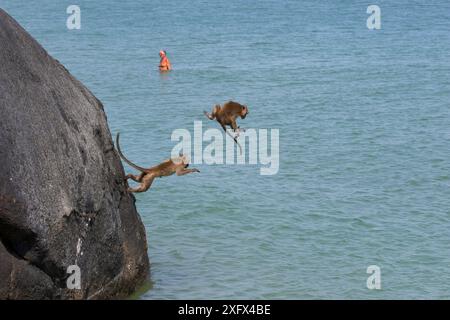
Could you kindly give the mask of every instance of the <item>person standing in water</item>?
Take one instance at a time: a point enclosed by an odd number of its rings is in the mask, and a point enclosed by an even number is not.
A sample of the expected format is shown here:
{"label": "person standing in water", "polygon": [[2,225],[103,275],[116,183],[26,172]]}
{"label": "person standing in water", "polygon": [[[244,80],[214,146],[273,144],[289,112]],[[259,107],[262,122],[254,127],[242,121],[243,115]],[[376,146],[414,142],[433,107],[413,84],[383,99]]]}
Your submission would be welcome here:
{"label": "person standing in water", "polygon": [[172,70],[172,67],[170,62],[168,58],[167,57],[166,51],[162,50],[159,53],[161,60],[160,59],[159,69],[162,73],[164,71],[168,71]]}

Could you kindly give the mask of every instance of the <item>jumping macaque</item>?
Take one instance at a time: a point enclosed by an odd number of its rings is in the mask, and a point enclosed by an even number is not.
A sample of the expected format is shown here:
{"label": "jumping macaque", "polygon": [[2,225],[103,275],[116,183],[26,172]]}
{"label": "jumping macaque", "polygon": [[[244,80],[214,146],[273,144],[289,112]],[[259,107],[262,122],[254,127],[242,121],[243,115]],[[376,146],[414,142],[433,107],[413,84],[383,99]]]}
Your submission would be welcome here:
{"label": "jumping macaque", "polygon": [[[229,101],[222,106],[218,105],[214,106],[211,114],[205,111],[204,110],[204,114],[211,120],[216,120],[227,134],[232,137],[235,142],[239,147],[242,154],[242,148],[237,139],[239,136],[241,130],[245,131],[244,129],[240,129],[236,122],[237,118],[245,119],[248,113],[248,107],[232,101]],[[235,137],[234,137],[227,131],[226,126],[230,126],[234,132],[238,131]]]}
{"label": "jumping macaque", "polygon": [[139,175],[135,175],[131,174],[126,175],[125,180],[131,179],[135,181],[140,183],[139,187],[133,188],[128,187],[128,192],[144,192],[148,190],[152,184],[153,180],[158,177],[163,177],[172,175],[175,173],[179,176],[195,172],[200,172],[197,168],[187,169],[189,165],[189,160],[187,156],[180,154],[178,158],[169,159],[164,161],[158,165],[150,168],[144,168],[137,165],[133,163],[124,156],[121,151],[119,143],[119,133],[117,133],[116,140],[116,144],[117,150],[120,156],[127,164],[141,172]]}

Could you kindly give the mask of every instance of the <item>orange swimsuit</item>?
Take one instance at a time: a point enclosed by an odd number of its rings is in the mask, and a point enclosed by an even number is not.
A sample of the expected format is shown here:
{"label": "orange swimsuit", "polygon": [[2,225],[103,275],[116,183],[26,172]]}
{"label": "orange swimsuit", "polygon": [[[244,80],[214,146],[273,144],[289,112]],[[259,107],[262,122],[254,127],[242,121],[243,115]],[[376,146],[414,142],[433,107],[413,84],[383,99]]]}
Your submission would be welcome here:
{"label": "orange swimsuit", "polygon": [[165,55],[163,58],[162,56],[159,67],[160,71],[167,71],[171,70],[171,64],[169,60]]}

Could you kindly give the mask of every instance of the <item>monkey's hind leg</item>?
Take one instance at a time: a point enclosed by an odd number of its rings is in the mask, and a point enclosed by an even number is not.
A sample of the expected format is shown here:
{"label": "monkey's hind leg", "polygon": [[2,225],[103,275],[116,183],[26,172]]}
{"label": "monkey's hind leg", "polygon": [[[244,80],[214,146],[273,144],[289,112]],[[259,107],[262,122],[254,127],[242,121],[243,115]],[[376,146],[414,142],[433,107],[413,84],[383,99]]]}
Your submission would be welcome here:
{"label": "monkey's hind leg", "polygon": [[136,182],[141,182],[145,174],[146,173],[141,173],[139,176],[131,174],[126,175],[125,180],[131,179]]}
{"label": "monkey's hind leg", "polygon": [[231,122],[231,126],[233,130],[233,131],[235,134],[235,142],[237,143],[236,139],[240,136],[241,130],[244,131],[246,130],[240,129],[241,128],[237,125],[236,120],[234,120]]}
{"label": "monkey's hind leg", "polygon": [[208,112],[204,111],[204,113],[208,118],[208,119],[212,120],[216,119],[216,116],[220,110],[220,105],[215,105],[212,110],[212,112],[210,115]]}
{"label": "monkey's hind leg", "polygon": [[214,117],[210,114],[208,112],[204,111],[204,113],[209,120],[214,120]]}
{"label": "monkey's hind leg", "polygon": [[128,191],[138,193],[147,191],[150,188],[155,177],[156,176],[150,175],[152,176],[147,176],[143,179],[142,180],[141,184],[136,188],[128,188]]}

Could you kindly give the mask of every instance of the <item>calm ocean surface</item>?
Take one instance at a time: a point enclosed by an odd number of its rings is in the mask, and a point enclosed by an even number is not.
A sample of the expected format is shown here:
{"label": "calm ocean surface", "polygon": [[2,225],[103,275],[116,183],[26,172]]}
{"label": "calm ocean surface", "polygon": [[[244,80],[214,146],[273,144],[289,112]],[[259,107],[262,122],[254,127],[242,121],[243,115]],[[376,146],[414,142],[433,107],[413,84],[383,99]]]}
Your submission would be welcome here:
{"label": "calm ocean surface", "polygon": [[[276,176],[260,176],[259,165],[196,165],[202,173],[156,180],[149,192],[137,195],[137,205],[147,231],[151,264],[151,288],[140,298],[147,299],[187,298],[300,299],[450,298],[450,1],[375,1],[381,8],[382,30],[369,31],[366,26],[368,1],[249,1],[245,0],[171,1],[34,1],[0,0],[0,6],[17,20],[104,103],[112,135],[120,131],[123,151],[132,160],[143,166],[153,165],[168,157],[175,143],[170,140],[172,130],[179,128],[193,129],[193,120],[205,120],[202,111],[231,99],[248,104],[251,114],[239,123],[246,128],[280,128],[280,169]],[[81,30],[67,30],[66,25],[66,7],[71,3],[81,6]],[[368,265],[377,265],[381,268],[382,290],[367,290]],[[166,49],[175,71],[162,77],[157,70],[159,49]],[[204,121],[204,129],[218,125]]]}

